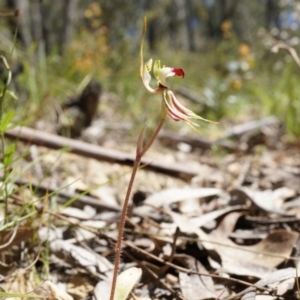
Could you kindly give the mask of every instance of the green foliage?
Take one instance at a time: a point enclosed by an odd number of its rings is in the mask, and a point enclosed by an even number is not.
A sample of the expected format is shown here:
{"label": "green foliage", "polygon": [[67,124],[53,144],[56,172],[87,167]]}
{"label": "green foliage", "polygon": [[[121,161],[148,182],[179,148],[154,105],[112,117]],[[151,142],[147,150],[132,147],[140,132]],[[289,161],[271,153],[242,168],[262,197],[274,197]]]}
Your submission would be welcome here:
{"label": "green foliage", "polygon": [[8,126],[12,119],[14,115],[14,112],[12,111],[8,111],[0,121],[0,132],[3,133],[6,129],[7,131]]}
{"label": "green foliage", "polygon": [[[194,111],[205,118],[218,121],[229,120],[234,123],[238,123],[263,117],[267,115],[277,115],[284,123],[289,133],[296,138],[300,136],[298,95],[299,95],[297,68],[293,62],[286,62],[287,54],[274,55],[260,43],[252,47],[239,41],[232,33],[230,37],[218,42],[207,43],[200,52],[194,52],[170,50],[166,40],[162,39],[158,52],[145,51],[145,58],[161,59],[163,64],[184,69],[186,74],[185,78],[171,78],[170,83],[173,90],[181,86],[185,87],[199,98],[199,103],[193,103],[187,99],[180,99]],[[108,41],[108,33],[100,26],[91,31],[83,26],[62,57],[54,51],[47,57],[42,47],[37,50],[36,62],[32,63],[32,56],[37,49],[30,49],[27,55],[23,55],[24,73],[19,76],[19,81],[26,93],[21,93],[19,99],[6,102],[5,111],[14,110],[13,122],[21,120],[30,125],[38,119],[56,122],[55,106],[78,93],[84,82],[92,77],[100,80],[105,91],[117,95],[114,101],[102,102],[100,109],[102,118],[108,122],[116,123],[120,121],[129,123],[133,125],[128,137],[138,134],[135,129],[146,122],[150,128],[160,116],[157,114],[160,97],[150,97],[142,87],[138,74],[138,54],[128,38],[123,37],[112,48]],[[221,135],[222,126],[209,126],[202,124],[202,132],[211,135]],[[166,123],[167,128],[177,130],[178,124],[171,122]],[[11,120],[3,120],[0,126],[1,131]],[[280,62],[282,66],[280,71],[274,71]],[[19,92],[11,90],[13,96]]]}
{"label": "green foliage", "polygon": [[300,77],[299,75],[300,71],[293,61],[284,64],[279,74],[274,74],[269,68],[268,73],[263,73],[259,78],[255,78],[255,80],[249,87],[249,92],[253,94],[257,99],[256,101],[260,104],[261,110],[266,114],[277,116],[285,125],[288,133],[295,137],[300,137],[300,121],[299,117],[300,113],[300,104],[299,100],[300,96],[300,88],[299,83]]}
{"label": "green foliage", "polygon": [[11,144],[5,149],[4,153],[3,160],[4,167],[7,167],[12,163],[14,155],[16,149],[15,144]]}
{"label": "green foliage", "polygon": [[5,299],[10,298],[21,298],[36,299],[43,298],[45,297],[34,294],[26,294],[16,293],[12,293],[0,292],[0,296],[3,297],[5,297]]}

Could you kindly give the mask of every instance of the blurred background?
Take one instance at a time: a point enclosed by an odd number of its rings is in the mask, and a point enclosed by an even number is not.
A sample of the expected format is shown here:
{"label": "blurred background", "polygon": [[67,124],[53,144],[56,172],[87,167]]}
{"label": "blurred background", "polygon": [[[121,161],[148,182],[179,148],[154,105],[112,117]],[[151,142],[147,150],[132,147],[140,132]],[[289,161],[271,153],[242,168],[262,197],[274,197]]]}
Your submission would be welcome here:
{"label": "blurred background", "polygon": [[[14,118],[30,126],[45,128],[40,123],[57,123],[57,107],[80,93],[91,79],[100,82],[102,91],[100,104],[95,118],[102,121],[102,128],[107,134],[126,127],[128,138],[137,134],[146,121],[151,128],[159,116],[160,99],[146,93],[138,76],[139,52],[143,18],[147,15],[148,25],[144,54],[145,58],[159,59],[167,66],[183,68],[186,74],[185,78],[175,78],[170,80],[172,87],[185,104],[203,117],[220,121],[221,126],[202,125],[201,132],[212,137],[221,137],[226,127],[272,115],[277,117],[284,123],[289,141],[300,138],[300,69],[287,51],[272,52],[270,48],[280,41],[299,51],[300,2],[295,0],[159,0],[63,0],[1,0],[0,32],[1,38],[0,50],[12,67],[13,79],[4,108],[15,110]],[[193,134],[190,129],[169,121],[167,129]],[[2,77],[6,73],[2,67]]]}

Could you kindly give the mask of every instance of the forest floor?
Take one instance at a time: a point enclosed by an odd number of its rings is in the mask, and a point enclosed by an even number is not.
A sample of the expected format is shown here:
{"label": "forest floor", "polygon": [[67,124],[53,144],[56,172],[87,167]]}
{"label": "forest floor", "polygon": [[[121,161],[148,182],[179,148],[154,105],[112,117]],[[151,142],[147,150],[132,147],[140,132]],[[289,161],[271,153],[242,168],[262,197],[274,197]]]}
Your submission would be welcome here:
{"label": "forest floor", "polygon": [[[280,125],[275,122],[269,124],[259,123],[252,125],[237,128],[221,141],[204,146],[192,139],[184,139],[179,135],[164,134],[146,156],[158,166],[150,169],[152,163],[138,171],[126,225],[121,266],[122,270],[135,266],[143,270],[141,279],[131,294],[130,299],[183,299],[188,300],[215,299],[295,299],[300,296],[300,289],[297,283],[300,245],[299,241],[300,223],[300,143],[285,143],[285,135]],[[72,140],[62,150],[56,150],[29,142],[19,141],[17,147],[20,158],[14,163],[11,180],[1,182],[7,193],[2,195],[7,211],[0,233],[1,271],[1,299],[30,297],[48,299],[108,299],[105,294],[113,269],[114,247],[116,240],[121,208],[132,167],[118,161],[105,161],[68,152],[72,145]],[[109,152],[117,149],[130,156],[135,152],[134,146],[121,143],[108,139],[101,144]],[[182,171],[174,174],[174,166]],[[166,175],[168,167],[173,170]]]}

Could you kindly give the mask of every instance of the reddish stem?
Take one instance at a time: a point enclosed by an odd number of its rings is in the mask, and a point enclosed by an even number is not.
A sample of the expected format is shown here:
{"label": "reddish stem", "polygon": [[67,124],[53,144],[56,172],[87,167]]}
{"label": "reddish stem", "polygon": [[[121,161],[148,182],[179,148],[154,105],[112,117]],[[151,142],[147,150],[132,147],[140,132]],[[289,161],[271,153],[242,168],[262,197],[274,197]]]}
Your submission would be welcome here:
{"label": "reddish stem", "polygon": [[114,270],[111,288],[110,300],[114,300],[115,290],[116,290],[117,278],[119,271],[120,259],[122,247],[122,241],[124,230],[126,217],[131,193],[135,178],[137,172],[142,158],[152,145],[155,140],[165,121],[165,117],[162,117],[157,127],[151,138],[145,147],[141,150],[137,149],[136,156],[130,179],[127,190],[125,199],[123,205],[119,226],[118,239],[117,238],[116,252],[114,266]]}

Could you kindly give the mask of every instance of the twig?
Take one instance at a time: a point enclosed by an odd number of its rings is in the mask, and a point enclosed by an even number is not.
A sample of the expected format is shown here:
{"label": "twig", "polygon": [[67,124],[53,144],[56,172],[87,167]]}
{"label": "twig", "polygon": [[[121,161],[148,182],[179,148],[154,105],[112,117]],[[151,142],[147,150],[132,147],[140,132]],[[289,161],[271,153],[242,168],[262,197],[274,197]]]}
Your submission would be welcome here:
{"label": "twig", "polygon": [[8,242],[2,245],[0,245],[0,250],[4,248],[5,248],[11,244],[15,237],[17,233],[17,231],[19,227],[19,225],[17,225],[14,229],[12,234]]}
{"label": "twig", "polygon": [[228,130],[227,134],[217,141],[216,142],[217,144],[222,142],[225,139],[235,137],[239,137],[245,133],[254,132],[259,129],[265,126],[267,126],[279,124],[279,120],[274,116],[268,116],[270,117],[266,117],[259,120],[255,120],[235,126]]}
{"label": "twig", "polygon": [[[172,245],[172,249],[171,254],[168,259],[168,262],[172,262],[175,254],[176,248],[176,243],[179,235],[179,231],[180,231],[178,226],[177,226],[175,231]],[[167,271],[170,267],[169,265],[165,265],[160,271],[161,274],[163,274],[167,272]]]}
{"label": "twig", "polygon": [[139,252],[140,252],[154,260],[155,260],[160,263],[168,265],[176,270],[190,274],[195,274],[199,275],[227,281],[234,282],[240,284],[269,292],[271,292],[269,288],[262,287],[258,287],[253,284],[249,283],[245,281],[233,278],[224,277],[219,275],[205,273],[191,270],[188,269],[169,262],[162,259],[140,248],[136,246],[131,242],[127,241],[124,241],[124,244]]}
{"label": "twig", "polygon": [[14,10],[13,12],[13,10],[9,11],[0,11],[0,17],[18,17],[20,14],[20,10],[18,9]]}
{"label": "twig", "polygon": [[282,42],[275,44],[271,49],[272,52],[277,53],[280,49],[285,50],[290,54],[299,68],[300,68],[300,60],[298,55],[294,48],[291,47],[287,45]]}
{"label": "twig", "polygon": [[162,281],[160,279],[158,275],[149,268],[148,268],[144,262],[141,262],[136,259],[130,254],[127,252],[124,254],[133,261],[135,261],[138,265],[142,267],[144,271],[145,271],[155,280],[160,283],[160,285],[170,292],[172,295],[178,299],[182,300],[186,300],[180,295],[178,295],[178,293]]}
{"label": "twig", "polygon": [[[64,148],[69,150],[71,152],[82,156],[96,159],[100,161],[104,161],[114,163],[118,163],[122,165],[127,165],[132,166],[135,159],[133,155],[112,149],[108,149],[97,145],[91,144],[85,142],[64,137],[26,127],[18,127],[4,132],[4,137],[11,138],[30,143],[47,147],[53,149],[60,149]],[[141,158],[141,164],[146,165],[147,169],[183,179],[188,180],[197,175],[198,175],[198,171],[192,168],[188,168],[184,165],[176,164],[169,164],[161,162],[155,162],[148,158]]]}
{"label": "twig", "polygon": [[235,143],[231,141],[223,140],[216,141],[211,141],[201,136],[197,136],[193,137],[175,133],[173,132],[163,130],[158,136],[158,139],[163,142],[174,144],[181,143],[185,143],[195,148],[199,148],[204,150],[208,150],[212,149],[216,145],[227,150],[235,150],[237,147],[236,143]]}

